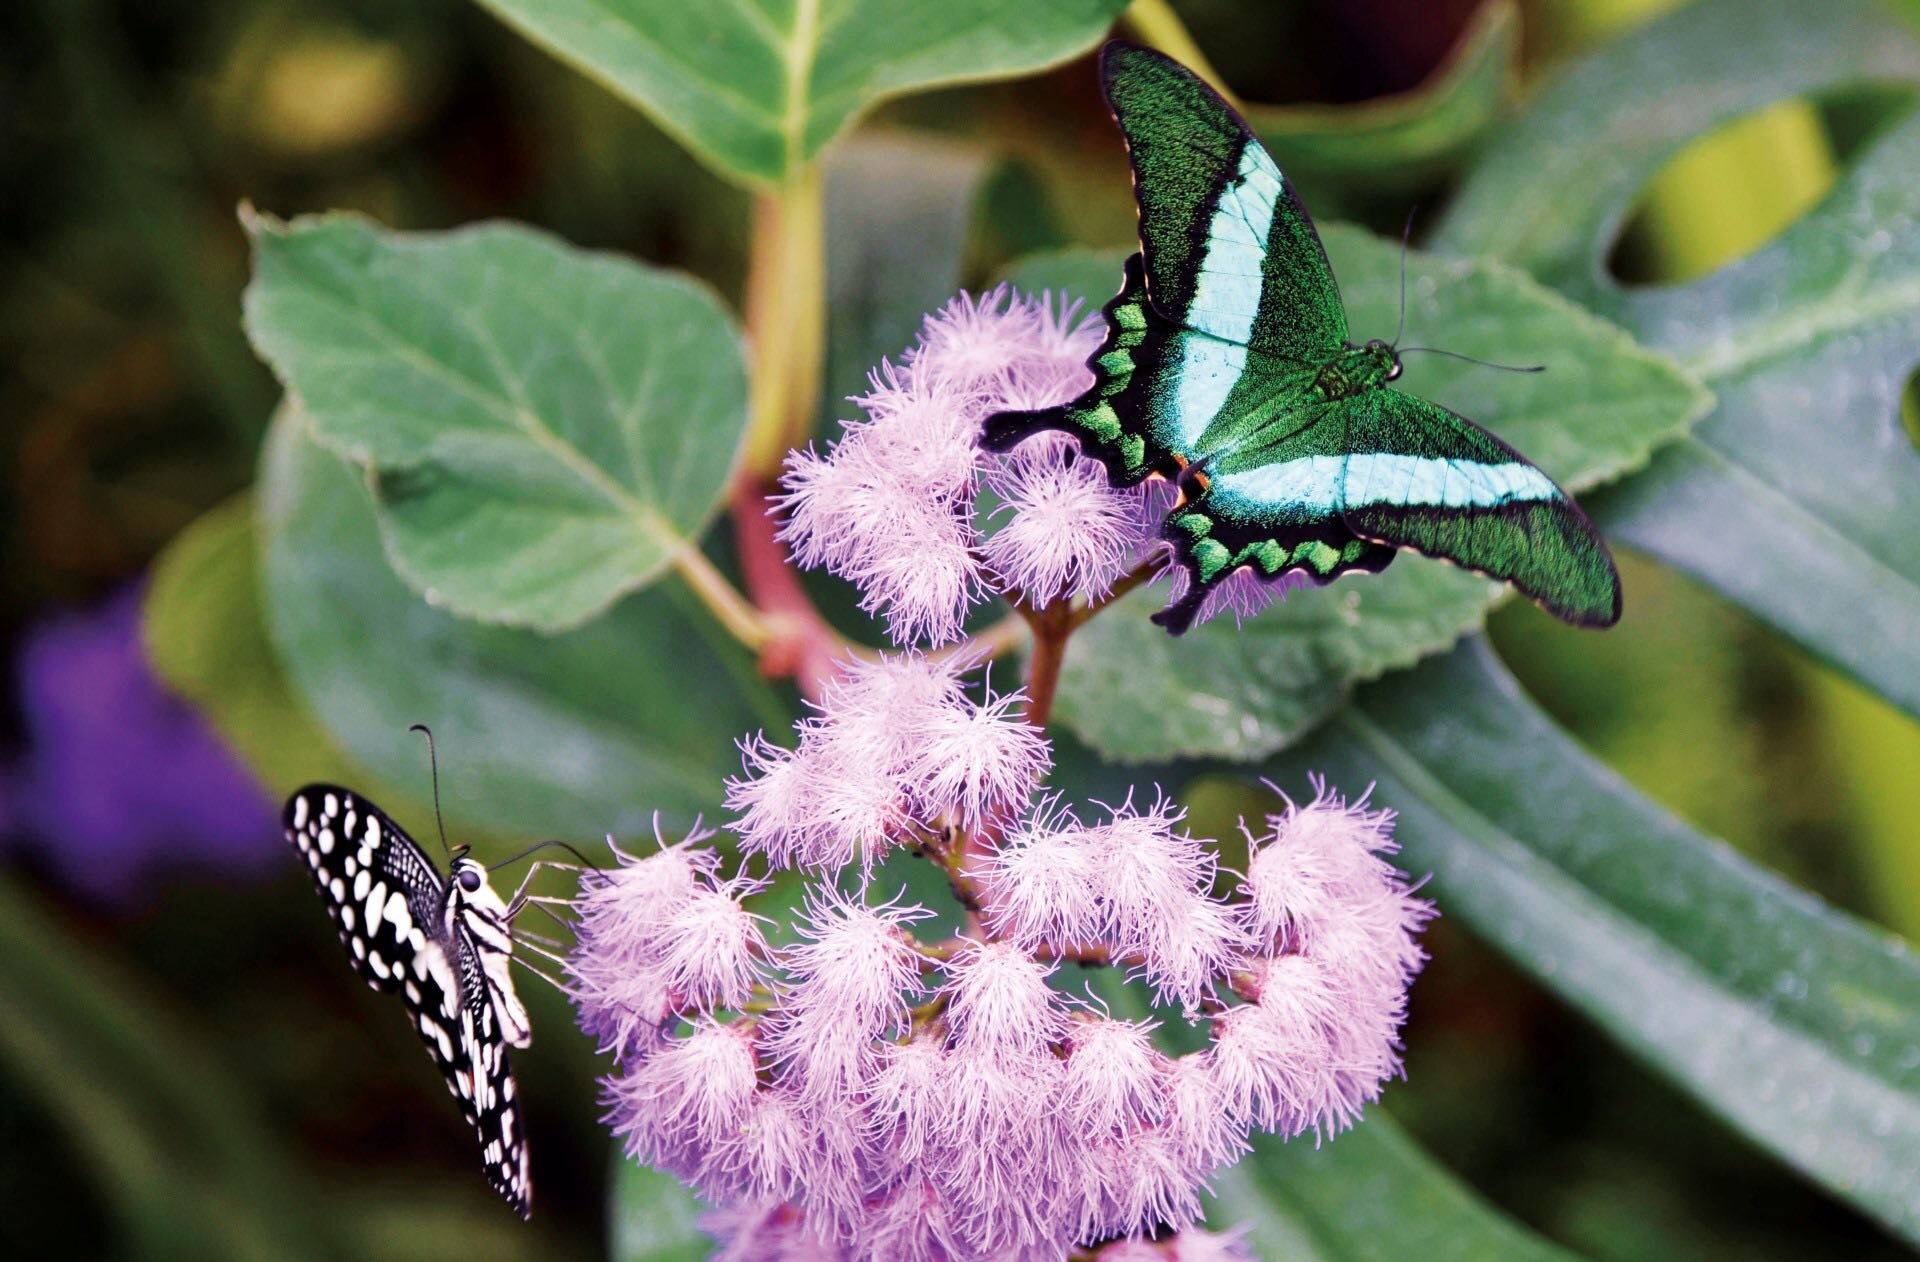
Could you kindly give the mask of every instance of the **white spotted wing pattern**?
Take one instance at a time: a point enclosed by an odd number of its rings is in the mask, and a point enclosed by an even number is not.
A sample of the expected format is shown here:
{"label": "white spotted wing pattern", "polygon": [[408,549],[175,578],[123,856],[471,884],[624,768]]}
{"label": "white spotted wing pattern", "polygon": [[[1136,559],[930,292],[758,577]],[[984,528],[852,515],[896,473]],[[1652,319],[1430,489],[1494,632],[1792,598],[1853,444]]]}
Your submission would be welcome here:
{"label": "white spotted wing pattern", "polygon": [[374,990],[399,994],[428,1052],[478,1136],[488,1181],[523,1219],[531,1214],[531,1186],[526,1145],[507,1048],[528,1046],[532,1034],[509,974],[512,946],[506,905],[487,883],[485,868],[458,849],[445,879],[405,831],[364,797],[332,785],[309,785],[287,799],[283,819],[286,834],[306,862],[355,969]]}

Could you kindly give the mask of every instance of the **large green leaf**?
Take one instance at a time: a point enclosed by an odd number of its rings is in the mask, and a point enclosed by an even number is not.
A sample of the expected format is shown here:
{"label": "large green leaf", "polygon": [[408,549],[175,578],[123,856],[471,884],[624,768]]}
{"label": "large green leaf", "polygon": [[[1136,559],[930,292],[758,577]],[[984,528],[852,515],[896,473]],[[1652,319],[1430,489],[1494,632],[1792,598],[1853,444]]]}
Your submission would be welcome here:
{"label": "large green leaf", "polygon": [[316,438],[373,470],[387,547],[397,572],[432,601],[469,617],[552,630],[577,626],[660,574],[696,539],[720,504],[746,424],[745,370],[739,337],[719,300],[693,281],[612,256],[583,252],[524,227],[496,223],[442,234],[392,234],[357,216],[331,215],[285,223],[250,215],[256,274],[245,299],[249,334],[304,409]]}
{"label": "large green leaf", "polygon": [[[1131,760],[1207,755],[1259,758],[1294,738],[1336,706],[1353,684],[1445,648],[1480,623],[1502,587],[1441,563],[1406,553],[1383,574],[1298,592],[1238,628],[1229,615],[1175,640],[1146,619],[1164,589],[1141,591],[1100,615],[1071,641],[1058,704],[1061,716],[1102,753]],[[1448,260],[1415,253],[1408,260],[1407,340],[1508,363],[1548,365],[1542,374],[1505,373],[1437,357],[1411,356],[1403,386],[1488,425],[1573,490],[1583,489],[1642,465],[1656,446],[1674,438],[1709,404],[1706,395],[1664,358],[1510,268],[1487,261]],[[1322,235],[1343,288],[1355,336],[1391,336],[1397,319],[1400,248],[1357,230],[1330,225]],[[1094,302],[1113,290],[1119,259],[1080,254],[1067,259],[1036,259],[1015,271],[1016,284],[1064,286]]]}
{"label": "large green leaf", "polygon": [[699,1262],[710,1255],[714,1243],[696,1225],[701,1206],[691,1192],[672,1176],[616,1155],[609,1198],[609,1253],[614,1262]]}
{"label": "large green leaf", "polygon": [[1217,1179],[1206,1217],[1212,1230],[1244,1225],[1255,1257],[1293,1262],[1396,1262],[1413,1257],[1432,1262],[1570,1262],[1571,1255],[1532,1234],[1477,1197],[1406,1136],[1389,1117],[1376,1108],[1353,1129],[1319,1145],[1302,1138],[1286,1143],[1266,1134],[1254,1137],[1254,1151]]}
{"label": "large green leaf", "polygon": [[1433,872],[1432,892],[1447,916],[1458,918],[1755,1141],[1908,1238],[1920,1242],[1920,963],[1903,943],[1818,901],[1663,813],[1582,751],[1525,698],[1482,642],[1370,687],[1275,769],[1290,779],[1314,768],[1350,789],[1376,783],[1375,802],[1398,811],[1403,868]]}
{"label": "large green leaf", "polygon": [[1519,49],[1519,19],[1513,0],[1487,0],[1447,60],[1428,81],[1401,95],[1350,105],[1246,105],[1246,117],[1288,177],[1307,192],[1310,208],[1327,214],[1357,195],[1405,198],[1453,170],[1493,126],[1505,104]]}
{"label": "large green leaf", "polygon": [[260,601],[255,513],[252,495],[244,493],[207,512],[173,540],[155,562],[143,610],[143,640],[155,671],[171,688],[195,704],[273,793],[282,794],[313,780],[364,783],[366,776],[343,758],[296,695],[268,640]]}
{"label": "large green leaf", "polygon": [[1849,0],[1812,7],[1789,0],[1709,0],[1649,25],[1565,75],[1491,148],[1446,220],[1437,243],[1447,250],[1504,257],[1668,351],[1716,390],[1718,410],[1600,508],[1602,527],[1729,596],[1911,712],[1920,708],[1920,453],[1901,430],[1899,397],[1920,348],[1920,118],[1910,115],[1874,141],[1826,201],[1761,250],[1697,282],[1661,289],[1626,288],[1607,276],[1604,259],[1639,191],[1673,152],[1711,128],[1785,97],[1891,82],[1920,86],[1920,49],[1907,29],[1872,5]]}
{"label": "large green leaf", "polygon": [[1038,5],[1003,0],[944,0],[936,4],[903,4],[888,0],[480,0],[511,25],[641,107],[719,172],[747,182],[776,182],[804,167],[861,113],[887,97],[938,85],[1013,75],[1051,66],[1091,47],[1125,6],[1125,0],[1052,0]]}
{"label": "large green leaf", "polygon": [[287,673],[313,713],[354,760],[391,778],[424,775],[423,750],[408,725],[425,721],[437,734],[448,814],[497,835],[593,837],[644,833],[656,808],[676,827],[718,803],[723,777],[739,768],[733,741],[749,728],[786,722],[783,708],[740,650],[711,627],[676,584],[637,594],[585,628],[554,636],[465,622],[430,607],[397,580],[382,557],[370,495],[354,467],[312,441],[298,412],[287,408],[270,429],[259,489],[268,626]]}

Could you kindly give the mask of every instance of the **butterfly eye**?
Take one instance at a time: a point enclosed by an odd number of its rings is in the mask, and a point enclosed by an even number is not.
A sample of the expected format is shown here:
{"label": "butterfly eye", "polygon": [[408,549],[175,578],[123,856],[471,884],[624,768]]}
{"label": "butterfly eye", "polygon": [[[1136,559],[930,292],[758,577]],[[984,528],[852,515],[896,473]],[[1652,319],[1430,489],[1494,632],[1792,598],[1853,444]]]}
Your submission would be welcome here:
{"label": "butterfly eye", "polygon": [[1397,359],[1389,365],[1385,378],[1388,381],[1393,381],[1402,376],[1403,366]]}
{"label": "butterfly eye", "polygon": [[482,884],[482,880],[479,873],[471,869],[461,871],[457,879],[462,889],[469,893],[477,891]]}

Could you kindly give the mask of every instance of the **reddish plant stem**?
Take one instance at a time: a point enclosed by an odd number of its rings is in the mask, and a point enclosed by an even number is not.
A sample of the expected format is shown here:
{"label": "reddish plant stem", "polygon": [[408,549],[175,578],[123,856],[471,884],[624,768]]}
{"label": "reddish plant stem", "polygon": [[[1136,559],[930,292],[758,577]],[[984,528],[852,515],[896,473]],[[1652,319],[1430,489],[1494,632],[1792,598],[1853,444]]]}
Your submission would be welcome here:
{"label": "reddish plant stem", "polygon": [[742,576],[747,593],[764,616],[768,636],[758,658],[761,672],[771,678],[792,677],[805,697],[817,701],[823,684],[836,673],[835,660],[853,652],[853,647],[822,618],[801,585],[780,538],[771,512],[773,484],[745,475],[734,484],[731,513]]}
{"label": "reddish plant stem", "polygon": [[1017,601],[1015,607],[1027,621],[1033,635],[1026,688],[1028,698],[1025,710],[1026,721],[1043,730],[1048,724],[1056,694],[1067,642],[1075,625],[1072,606],[1063,601],[1034,610]]}

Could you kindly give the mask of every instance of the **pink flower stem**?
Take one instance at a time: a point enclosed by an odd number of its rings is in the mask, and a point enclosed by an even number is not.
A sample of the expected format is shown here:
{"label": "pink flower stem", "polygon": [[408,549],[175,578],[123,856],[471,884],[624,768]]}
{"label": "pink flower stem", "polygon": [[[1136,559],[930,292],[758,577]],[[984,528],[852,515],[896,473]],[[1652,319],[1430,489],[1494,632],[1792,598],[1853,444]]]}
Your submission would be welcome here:
{"label": "pink flower stem", "polygon": [[835,675],[835,659],[862,653],[862,649],[846,640],[823,619],[799,582],[772,515],[772,484],[744,475],[734,485],[731,510],[738,556],[746,591],[763,615],[768,635],[759,653],[759,669],[770,678],[792,677],[805,697],[818,701],[823,683]]}
{"label": "pink flower stem", "polygon": [[1163,570],[1162,562],[1156,557],[1141,562],[1114,583],[1105,594],[1073,609],[1069,621],[1069,631],[1076,629],[1107,607],[1137,588],[1153,580]]}
{"label": "pink flower stem", "polygon": [[1025,719],[1044,731],[1050,719],[1067,642],[1074,628],[1073,607],[1066,602],[1057,602],[1035,610],[1017,602],[1015,608],[1027,622],[1033,634],[1026,687],[1027,697]]}

